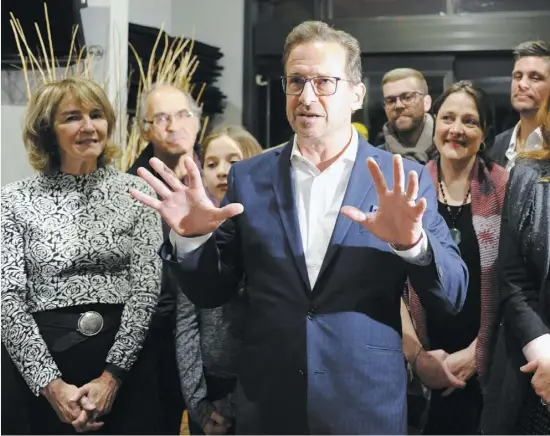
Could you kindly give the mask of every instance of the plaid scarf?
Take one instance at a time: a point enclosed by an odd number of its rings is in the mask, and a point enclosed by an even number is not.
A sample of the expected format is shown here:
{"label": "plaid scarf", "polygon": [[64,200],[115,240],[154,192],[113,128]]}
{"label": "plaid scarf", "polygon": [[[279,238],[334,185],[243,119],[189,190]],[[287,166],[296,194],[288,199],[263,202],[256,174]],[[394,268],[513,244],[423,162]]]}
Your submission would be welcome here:
{"label": "plaid scarf", "polygon": [[[479,246],[481,265],[481,302],[480,327],[476,349],[476,368],[478,375],[482,376],[485,371],[488,347],[497,317],[499,297],[496,264],[497,263],[501,215],[508,176],[508,171],[494,163],[490,171],[481,159],[477,158],[477,162],[473,165],[471,177],[471,203],[473,219],[473,225]],[[420,340],[426,349],[429,349],[429,338],[427,337],[425,313],[418,297],[414,290],[409,285],[409,306],[416,330]],[[438,189],[437,162],[432,160],[425,166],[429,171],[436,189]]]}

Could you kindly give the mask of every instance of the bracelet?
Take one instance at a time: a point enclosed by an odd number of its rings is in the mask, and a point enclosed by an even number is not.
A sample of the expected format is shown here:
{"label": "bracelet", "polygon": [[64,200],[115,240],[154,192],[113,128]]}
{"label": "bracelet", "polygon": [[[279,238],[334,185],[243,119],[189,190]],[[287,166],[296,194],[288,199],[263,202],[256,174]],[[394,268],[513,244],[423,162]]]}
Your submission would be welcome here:
{"label": "bracelet", "polygon": [[418,357],[422,351],[424,351],[423,347],[421,346],[415,356],[411,365],[413,372],[416,372],[416,362]]}

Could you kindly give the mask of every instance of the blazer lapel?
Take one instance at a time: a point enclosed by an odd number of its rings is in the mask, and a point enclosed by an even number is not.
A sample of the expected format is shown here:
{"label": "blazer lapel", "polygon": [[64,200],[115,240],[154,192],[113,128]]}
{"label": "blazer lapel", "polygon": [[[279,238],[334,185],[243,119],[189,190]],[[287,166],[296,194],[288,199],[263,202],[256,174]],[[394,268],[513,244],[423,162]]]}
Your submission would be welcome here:
{"label": "blazer lapel", "polygon": [[[352,170],[341,207],[346,205],[353,206],[360,209],[363,203],[374,186],[371,176],[366,165],[366,158],[371,157],[376,158],[377,154],[377,149],[365,141],[360,136],[359,141],[357,155]],[[350,228],[353,221],[345,217],[339,213],[327,251],[319,274],[319,279],[327,268],[334,256],[337,250],[342,243]]]}
{"label": "blazer lapel", "polygon": [[274,152],[279,156],[273,161],[272,168],[272,177],[274,194],[278,207],[285,233],[293,255],[298,271],[308,291],[312,290],[311,289],[305,261],[305,257],[300,230],[294,190],[294,182],[291,167],[291,153],[293,145],[293,140],[281,149]]}

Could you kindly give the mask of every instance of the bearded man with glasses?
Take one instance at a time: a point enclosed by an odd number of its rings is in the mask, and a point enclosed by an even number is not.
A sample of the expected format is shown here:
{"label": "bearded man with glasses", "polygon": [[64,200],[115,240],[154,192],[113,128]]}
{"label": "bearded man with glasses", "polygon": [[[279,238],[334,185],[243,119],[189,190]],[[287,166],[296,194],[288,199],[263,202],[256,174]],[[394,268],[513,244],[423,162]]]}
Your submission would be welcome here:
{"label": "bearded man with glasses", "polygon": [[406,68],[398,68],[390,71],[383,76],[382,84],[384,109],[388,120],[375,143],[386,150],[423,164],[433,158],[436,151],[433,141],[434,122],[429,112],[432,102],[424,76],[417,70]]}

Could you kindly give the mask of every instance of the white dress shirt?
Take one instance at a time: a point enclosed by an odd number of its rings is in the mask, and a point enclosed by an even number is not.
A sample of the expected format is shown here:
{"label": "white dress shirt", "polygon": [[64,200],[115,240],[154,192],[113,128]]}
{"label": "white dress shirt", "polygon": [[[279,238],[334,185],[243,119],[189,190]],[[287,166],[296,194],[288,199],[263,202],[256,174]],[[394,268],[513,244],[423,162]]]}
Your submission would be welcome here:
{"label": "white dress shirt", "polygon": [[[295,198],[306,265],[311,287],[315,284],[324,258],[339,214],[358,150],[358,132],[353,127],[351,140],[348,147],[338,159],[322,172],[300,153],[295,135],[291,157],[291,164],[294,181]],[[392,250],[398,255],[410,262],[421,265],[428,265],[432,259],[432,254],[427,237],[422,230],[422,237],[419,243],[411,249],[402,251]],[[211,234],[193,238],[182,237],[171,231],[170,240],[178,258],[183,259],[186,254],[201,246],[210,238]]]}
{"label": "white dress shirt", "polygon": [[[519,134],[520,123],[518,122],[515,127],[510,140],[509,146],[505,153],[506,158],[508,159],[506,166],[506,170],[509,171],[514,167],[516,158],[518,154],[516,147],[518,132]],[[524,151],[534,150],[542,148],[543,142],[542,133],[540,127],[532,132],[527,138],[526,143],[525,141]]]}

